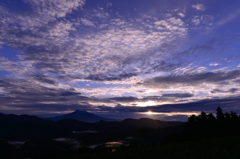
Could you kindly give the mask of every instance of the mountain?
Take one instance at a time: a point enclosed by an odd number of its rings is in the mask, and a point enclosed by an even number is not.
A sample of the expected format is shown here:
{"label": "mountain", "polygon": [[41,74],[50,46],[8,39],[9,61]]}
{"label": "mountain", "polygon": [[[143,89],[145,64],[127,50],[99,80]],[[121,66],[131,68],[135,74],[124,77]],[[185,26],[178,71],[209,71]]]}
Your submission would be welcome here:
{"label": "mountain", "polygon": [[36,116],[26,115],[27,114],[22,115],[6,114],[0,113],[0,120],[1,122],[14,123],[29,123],[41,125],[46,124],[53,124],[53,121],[40,118]]}
{"label": "mountain", "polygon": [[138,119],[127,118],[122,121],[122,123],[128,124],[137,128],[149,127],[150,128],[163,128],[167,127],[183,125],[184,123],[185,122],[175,121],[162,121],[148,118],[144,118]]}
{"label": "mountain", "polygon": [[73,112],[68,114],[58,116],[54,117],[46,118],[54,121],[58,121],[64,119],[74,119],[80,121],[93,123],[96,122],[103,120],[106,121],[113,121],[113,119],[106,118],[98,116],[94,114],[88,112],[84,110],[77,110]]}
{"label": "mountain", "polygon": [[26,115],[20,115],[8,114],[10,115],[0,113],[0,130],[1,128],[0,135],[0,139],[19,140],[26,140],[34,138],[58,138],[65,135],[71,134],[71,131],[67,130],[56,125],[54,121],[50,120],[43,119],[36,116]]}

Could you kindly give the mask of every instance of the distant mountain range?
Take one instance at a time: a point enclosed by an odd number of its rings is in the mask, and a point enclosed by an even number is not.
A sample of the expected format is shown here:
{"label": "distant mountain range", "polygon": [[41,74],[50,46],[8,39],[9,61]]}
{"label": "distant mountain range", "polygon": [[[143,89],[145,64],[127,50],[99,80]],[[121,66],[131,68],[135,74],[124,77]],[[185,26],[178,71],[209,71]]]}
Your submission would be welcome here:
{"label": "distant mountain range", "polygon": [[[85,146],[97,145],[112,141],[117,141],[121,140],[131,144],[149,145],[153,143],[159,143],[171,134],[175,134],[181,132],[185,126],[185,122],[177,122],[161,121],[147,118],[137,119],[126,119],[122,121],[103,121],[107,119],[81,110],[74,111],[76,112],[52,118],[60,121],[55,121],[47,119],[43,119],[35,116],[25,115],[16,115],[12,114],[8,115],[0,113],[0,155],[2,159],[2,152],[7,152],[8,156],[12,155],[14,156],[9,158],[26,158],[26,154],[32,158],[37,158],[41,155],[59,153],[59,154],[73,152],[72,147],[76,144],[82,143],[78,146],[84,146],[84,149],[80,153],[84,151],[91,152]],[[92,122],[85,122],[79,120],[87,120]],[[22,157],[20,157],[15,154],[22,154]],[[60,140],[66,140],[66,142],[60,142]],[[101,121],[90,123],[99,120]],[[39,157],[44,158],[46,157]]]}
{"label": "distant mountain range", "polygon": [[[177,127],[176,129],[177,131],[183,128],[185,124],[184,122],[180,122],[162,121],[151,119],[146,118],[136,119],[126,119],[122,121],[105,121],[109,119],[98,116],[81,110],[78,110],[72,113],[56,117],[52,117],[55,121],[47,119],[43,119],[35,116],[25,115],[14,115],[12,114],[8,115],[0,113],[0,139],[23,140],[34,138],[49,138],[70,137],[74,136],[73,132],[86,132],[93,131],[109,133],[115,133],[119,132],[133,136],[137,135],[137,133],[143,134],[157,130],[158,134],[165,133],[166,135],[166,130],[171,132],[174,131],[171,127]],[[80,121],[78,120],[86,120],[84,121]]]}
{"label": "distant mountain range", "polygon": [[13,124],[22,123],[39,124],[37,125],[52,124],[55,123],[51,120],[47,120],[40,118],[36,116],[28,115],[24,114],[24,115],[6,114],[0,113],[0,122],[2,123],[4,122]]}
{"label": "distant mountain range", "polygon": [[88,112],[84,110],[77,110],[73,112],[68,114],[58,116],[54,117],[52,117],[46,118],[54,121],[58,121],[64,119],[74,119],[80,121],[92,123],[97,122],[102,120],[107,121],[114,121],[114,119],[111,119],[98,116],[94,114]]}

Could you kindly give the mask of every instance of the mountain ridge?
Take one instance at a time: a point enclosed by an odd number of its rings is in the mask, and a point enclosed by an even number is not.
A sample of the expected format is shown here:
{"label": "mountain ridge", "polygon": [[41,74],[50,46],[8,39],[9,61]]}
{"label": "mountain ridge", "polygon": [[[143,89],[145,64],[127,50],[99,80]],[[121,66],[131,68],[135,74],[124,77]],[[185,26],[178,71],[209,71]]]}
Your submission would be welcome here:
{"label": "mountain ridge", "polygon": [[114,121],[114,119],[107,118],[96,115],[92,113],[87,112],[86,110],[78,109],[79,110],[75,110],[75,111],[68,114],[61,115],[53,117],[49,117],[45,119],[47,119],[54,120],[52,121],[57,121],[65,119],[74,119],[80,121],[92,123],[97,122],[102,120],[107,121]]}

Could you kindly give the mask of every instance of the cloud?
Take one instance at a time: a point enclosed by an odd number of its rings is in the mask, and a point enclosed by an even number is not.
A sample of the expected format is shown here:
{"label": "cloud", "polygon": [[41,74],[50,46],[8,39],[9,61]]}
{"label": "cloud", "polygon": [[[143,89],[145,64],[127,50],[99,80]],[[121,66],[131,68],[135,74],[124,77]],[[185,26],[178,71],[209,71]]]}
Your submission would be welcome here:
{"label": "cloud", "polygon": [[200,11],[205,11],[206,9],[204,5],[202,4],[196,4],[191,6],[193,7],[193,8]]}
{"label": "cloud", "polygon": [[2,70],[10,72],[14,74],[19,75],[27,74],[29,72],[33,72],[33,68],[31,63],[29,62],[24,61],[14,62],[7,59],[3,57],[0,57],[0,61],[1,65],[0,66],[0,70]]}
{"label": "cloud", "polygon": [[214,94],[215,93],[234,93],[238,91],[238,89],[236,88],[231,88],[231,89],[224,91],[225,90],[215,89],[210,92]]}
{"label": "cloud", "polygon": [[211,63],[208,65],[213,66],[218,66],[220,64],[218,63],[214,62],[216,63]]}
{"label": "cloud", "polygon": [[203,15],[201,18],[203,24],[208,25],[212,25],[214,21],[214,17],[211,15]]}
{"label": "cloud", "polygon": [[[49,112],[66,111],[78,109],[85,109],[89,111],[95,111],[122,112],[145,112],[150,110],[156,112],[168,113],[175,112],[188,112],[199,111],[204,110],[211,111],[215,109],[217,105],[223,106],[226,109],[229,105],[229,109],[234,108],[235,104],[240,100],[236,97],[215,98],[203,100],[198,100],[194,102],[183,103],[187,101],[183,101],[179,104],[157,105],[158,102],[167,102],[171,103],[180,98],[193,98],[195,94],[189,93],[164,93],[158,96],[145,96],[140,98],[138,97],[128,96],[108,98],[98,98],[91,96],[83,96],[80,92],[73,88],[62,88],[57,85],[49,85],[48,87],[40,85],[33,80],[29,81],[22,79],[7,79],[9,80],[3,79],[5,80],[0,80],[0,87],[5,92],[0,95],[1,108],[6,105],[8,109],[5,108],[6,111],[18,109],[31,111],[36,113],[40,111],[45,113]],[[131,104],[138,103],[144,103],[149,101],[156,102],[156,105],[146,107],[138,106],[138,104],[131,106]],[[224,92],[225,93],[234,93],[238,91],[236,87]],[[219,90],[214,90],[214,93],[219,93]],[[108,104],[104,106],[97,106],[100,104]],[[109,107],[113,104],[119,104],[119,105]],[[225,78],[230,78],[230,74]],[[46,76],[39,76],[44,78]]]}
{"label": "cloud", "polygon": [[196,26],[200,24],[201,21],[199,16],[196,16],[192,18],[192,24],[193,22]]}
{"label": "cloud", "polygon": [[58,85],[58,83],[51,79],[49,79],[49,77],[45,75],[39,74],[33,74],[35,75],[31,75],[31,77],[40,82],[54,85]]}
{"label": "cloud", "polygon": [[[91,89],[89,93],[89,88],[85,89],[80,89],[71,87],[71,85],[64,85],[60,83],[51,79],[47,76],[42,74],[32,74],[29,80],[25,79],[0,79],[0,88],[2,93],[0,95],[0,100],[2,105],[9,105],[17,107],[20,105],[45,104],[56,104],[71,105],[75,104],[78,105],[84,103],[88,103],[93,106],[96,106],[100,104],[105,104],[110,105],[119,103],[120,104],[124,104],[129,105],[134,103],[141,104],[151,101],[151,106],[155,102],[171,102],[179,98],[188,98],[193,96],[187,93],[165,94],[158,96],[146,96],[142,97],[126,96],[121,97],[120,95],[110,98],[106,96],[102,98],[98,97],[83,95],[86,94],[91,94],[91,93]],[[99,90],[92,89],[92,91],[101,91],[100,95],[103,95],[103,91],[109,91],[115,88],[106,88],[103,90],[98,88]],[[125,88],[118,88],[115,92],[120,92],[125,90]],[[114,90],[113,92],[108,92],[108,93],[114,94]],[[134,89],[129,88],[130,91]]]}
{"label": "cloud", "polygon": [[61,17],[65,17],[66,15],[67,14],[72,12],[72,10],[76,9],[79,7],[84,5],[85,4],[85,0],[25,0],[25,2],[26,2],[32,6],[34,11],[35,12],[40,15],[45,17],[46,16],[51,17],[55,17],[59,18]]}
{"label": "cloud", "polygon": [[91,75],[87,77],[86,78],[86,79],[94,81],[113,81],[120,80],[120,81],[125,79],[128,78],[139,75],[135,73],[136,74],[132,73],[127,73],[127,72],[124,74],[118,74],[118,76],[117,76],[113,74],[99,74]]}
{"label": "cloud", "polygon": [[179,16],[184,17],[185,17],[185,14],[181,13],[178,13]]}
{"label": "cloud", "polygon": [[[8,11],[8,7],[7,3],[1,12],[5,15],[0,27],[1,33],[0,41],[6,45],[21,50],[20,58],[33,66],[34,69],[45,72],[58,73],[69,75],[73,74],[79,78],[100,81],[112,81],[116,80],[120,81],[126,79],[142,74],[154,72],[161,70],[169,70],[179,66],[179,63],[172,63],[166,58],[167,54],[173,54],[176,50],[177,42],[179,38],[184,38],[187,34],[187,26],[181,19],[171,16],[165,18],[161,17],[141,17],[136,20],[127,20],[129,19],[106,16],[104,20],[97,20],[96,16],[100,11],[106,13],[104,9],[88,9],[82,10],[81,7],[84,7],[85,1],[78,0],[65,1],[67,0],[49,1],[27,1],[24,2],[30,5],[32,9],[28,11],[30,14],[14,14]],[[79,18],[75,18],[75,13],[85,12]],[[8,27],[17,23],[19,27]],[[95,26],[95,29],[90,30],[89,26]],[[137,26],[144,26],[144,29]],[[86,13],[95,13],[89,15]],[[150,23],[146,21],[153,21]]]}
{"label": "cloud", "polygon": [[215,83],[222,82],[228,80],[232,80],[238,78],[240,75],[240,70],[230,70],[232,71],[222,72],[224,71],[212,72],[206,72],[194,74],[174,75],[167,76],[165,77],[156,77],[147,80],[142,83],[138,83],[141,85],[143,85],[147,87],[156,88],[163,88],[172,87],[179,84],[184,85],[196,85],[204,83]]}
{"label": "cloud", "polygon": [[60,95],[61,96],[70,96],[77,95],[81,95],[81,93],[73,92],[67,91],[63,91],[65,92],[61,92]]}
{"label": "cloud", "polygon": [[[74,103],[78,103],[81,98],[84,99],[84,98],[80,96],[79,97],[80,93],[76,91],[72,88],[62,88],[55,85],[55,84],[56,83],[51,80],[45,79],[44,76],[35,76],[36,80],[35,82],[34,80],[18,79],[1,79],[0,82],[0,87],[6,93],[1,94],[0,100],[1,100],[3,105],[15,104],[17,105],[22,104],[53,103],[67,103],[65,104]],[[36,82],[36,81],[40,81],[49,84],[50,82],[50,85],[41,85],[41,83]],[[69,97],[67,98],[62,98],[64,97]]]}
{"label": "cloud", "polygon": [[238,83],[240,83],[240,79],[236,79],[238,80],[234,80],[233,82]]}
{"label": "cloud", "polygon": [[[141,105],[156,105],[157,103],[168,102],[173,102],[178,99],[181,98],[189,98],[194,96],[193,94],[187,93],[176,93],[172,94],[163,94],[160,96],[145,96],[138,98],[139,97],[127,96],[121,97],[105,98],[105,100],[109,100],[114,103],[128,104]],[[151,103],[148,103],[149,102]]]}
{"label": "cloud", "polygon": [[135,102],[139,99],[135,97],[113,97],[115,98],[110,98],[110,100],[113,100],[119,102]]}
{"label": "cloud", "polygon": [[181,98],[185,98],[192,97],[195,95],[188,93],[175,93],[173,94],[162,94],[162,97],[170,97]]}
{"label": "cloud", "polygon": [[238,96],[233,97],[217,98],[216,98],[201,100],[193,102],[184,103],[180,104],[174,104],[158,105],[145,107],[129,106],[118,105],[114,107],[102,106],[97,107],[99,108],[103,111],[120,112],[147,112],[150,110],[153,112],[169,113],[180,112],[199,112],[201,111],[212,112],[214,113],[217,107],[218,106],[222,107],[224,111],[228,111],[232,110],[233,111],[240,112],[239,108],[236,107],[236,104],[240,101]]}
{"label": "cloud", "polygon": [[90,26],[95,27],[94,23],[87,19],[81,18],[82,25],[83,24],[87,26]]}

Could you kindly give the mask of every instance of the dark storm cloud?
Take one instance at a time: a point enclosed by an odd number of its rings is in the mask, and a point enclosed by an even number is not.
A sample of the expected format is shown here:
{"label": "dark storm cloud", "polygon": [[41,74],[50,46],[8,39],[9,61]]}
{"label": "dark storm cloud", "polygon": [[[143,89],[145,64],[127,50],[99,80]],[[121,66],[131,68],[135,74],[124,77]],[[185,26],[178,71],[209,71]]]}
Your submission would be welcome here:
{"label": "dark storm cloud", "polygon": [[67,96],[80,95],[81,93],[72,92],[66,91],[65,92],[61,92],[60,95],[61,96]]}
{"label": "dark storm cloud", "polygon": [[108,98],[111,100],[118,102],[135,102],[139,100],[138,98],[134,97],[130,97],[132,96],[128,97],[120,97]]}
{"label": "dark storm cloud", "polygon": [[[125,60],[121,65],[123,66],[120,69],[111,71],[107,73],[101,74],[90,75],[84,79],[95,81],[122,81],[129,78],[136,76],[137,76],[140,74],[149,74],[160,71],[169,71],[177,68],[181,66],[181,64],[179,63],[172,63],[167,61],[159,60],[155,60],[154,62],[150,62],[149,59],[149,57],[142,57],[138,59],[137,60],[135,56],[135,59],[133,60],[126,60],[129,62],[125,62]],[[131,65],[137,65],[135,64],[139,62],[141,62],[141,68],[142,66],[141,72],[138,71],[132,68],[131,69]],[[117,72],[122,72],[122,69],[126,71],[123,73],[119,73]]]}
{"label": "dark storm cloud", "polygon": [[[92,96],[87,96],[81,95],[81,93],[76,91],[74,88],[70,88],[66,89],[56,87],[47,87],[34,82],[34,80],[16,79],[2,79],[0,82],[0,87],[5,93],[0,94],[0,98],[1,104],[5,105],[9,105],[14,106],[19,108],[23,105],[31,105],[35,104],[38,105],[44,103],[58,103],[61,105],[65,104],[70,105],[76,104],[77,105],[81,104],[84,105],[92,105],[88,103],[99,103],[106,104],[113,103],[115,104],[120,103],[124,103],[124,104],[140,102],[155,101],[170,101],[175,100],[172,98],[180,98],[191,97],[191,94],[186,93],[178,94],[165,94],[162,96],[147,96],[140,98],[135,97],[131,96],[120,97],[106,98],[99,98]],[[45,81],[45,76],[34,76],[38,82],[39,78],[40,79]]]}
{"label": "dark storm cloud", "polygon": [[35,74],[30,76],[32,77],[36,80],[40,82],[54,85],[58,85],[58,83],[51,79],[48,79],[50,78],[46,76],[41,74]]}
{"label": "dark storm cloud", "polygon": [[135,76],[139,75],[138,74],[130,73],[126,73],[124,74],[120,74],[116,76],[117,75],[111,74],[91,75],[90,74],[87,78],[86,76],[86,79],[94,81],[119,81]]}
{"label": "dark storm cloud", "polygon": [[234,93],[238,91],[238,89],[236,88],[231,88],[231,89],[224,91],[225,90],[215,89],[210,92],[212,93]]}
{"label": "dark storm cloud", "polygon": [[240,79],[236,80],[232,82],[239,83],[240,83]]}
{"label": "dark storm cloud", "polygon": [[[8,110],[4,110],[1,112],[8,114],[38,114],[36,115],[44,114],[40,116],[43,116],[47,115],[54,116],[59,115],[59,113],[63,113],[65,111],[69,111],[71,112],[80,109],[85,110],[92,111],[96,110],[93,108],[95,107],[90,104],[81,104],[81,103],[79,104],[41,104],[19,104],[17,105],[13,104],[9,104],[8,106],[13,109]],[[23,108],[22,109],[18,109],[19,108]],[[16,109],[14,108],[18,108]]]}
{"label": "dark storm cloud", "polygon": [[76,103],[80,100],[85,99],[90,100],[86,97],[80,96],[81,93],[78,92],[74,89],[53,88],[44,87],[44,86],[34,83],[34,81],[30,81],[21,79],[3,79],[5,80],[0,80],[0,87],[4,92],[0,97],[3,102],[2,104],[4,104],[8,105],[12,103],[15,103],[16,105],[21,104],[25,104],[47,102],[59,102],[57,103],[65,102],[69,102]]}
{"label": "dark storm cloud", "polygon": [[163,94],[160,96],[144,96],[141,98],[134,97],[130,96],[126,97],[122,97],[106,98],[105,101],[107,102],[109,100],[113,102],[128,103],[139,102],[156,101],[156,102],[163,101],[161,102],[166,101],[164,102],[168,101],[172,101],[175,98],[187,98],[192,97],[195,95],[188,93],[177,93],[175,94]]}
{"label": "dark storm cloud", "polygon": [[240,70],[231,70],[233,71],[222,72],[224,71],[212,72],[208,72],[192,74],[182,75],[173,75],[162,77],[157,77],[150,79],[149,79],[142,83],[138,83],[149,87],[167,87],[179,84],[193,85],[205,83],[216,83],[223,82],[227,80],[232,80],[238,78],[240,75]]}
{"label": "dark storm cloud", "polygon": [[[42,111],[49,110],[53,111],[56,110],[73,110],[78,109],[95,110],[96,107],[89,103],[124,103],[123,105],[119,104],[115,107],[103,106],[98,106],[98,111],[117,112],[128,112],[132,113],[137,112],[146,112],[150,110],[154,112],[170,113],[173,112],[180,112],[203,111],[214,112],[217,106],[221,106],[225,110],[231,110],[239,112],[237,107],[240,102],[240,98],[238,97],[216,98],[181,104],[173,104],[150,106],[146,107],[130,106],[125,106],[129,103],[139,102],[154,101],[170,101],[174,98],[186,98],[191,97],[194,95],[189,93],[164,94],[161,96],[147,96],[142,98],[132,97],[131,96],[125,97],[104,98],[100,98],[83,96],[78,92],[72,88],[72,89],[49,88],[37,85],[34,83],[24,80],[18,80],[0,80],[0,86],[5,93],[0,94],[0,101],[2,105],[9,106],[13,108],[19,108],[33,110],[31,111],[44,110]],[[235,91],[235,89],[231,89],[228,91]],[[48,103],[58,103],[56,104],[47,104]],[[46,104],[41,104],[45,102]]]}
{"label": "dark storm cloud", "polygon": [[162,94],[162,97],[170,97],[183,98],[193,97],[194,95],[195,94],[185,93],[175,93],[173,94]]}

